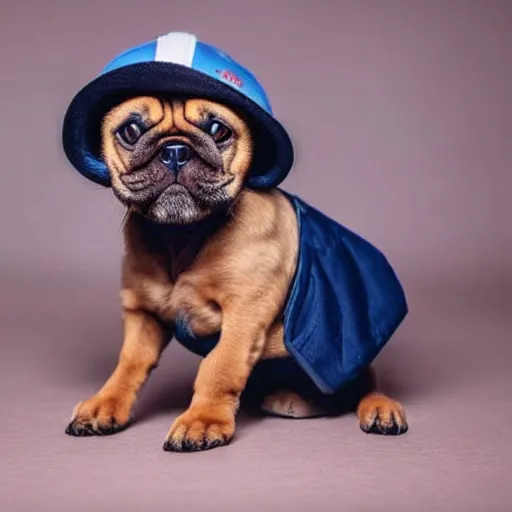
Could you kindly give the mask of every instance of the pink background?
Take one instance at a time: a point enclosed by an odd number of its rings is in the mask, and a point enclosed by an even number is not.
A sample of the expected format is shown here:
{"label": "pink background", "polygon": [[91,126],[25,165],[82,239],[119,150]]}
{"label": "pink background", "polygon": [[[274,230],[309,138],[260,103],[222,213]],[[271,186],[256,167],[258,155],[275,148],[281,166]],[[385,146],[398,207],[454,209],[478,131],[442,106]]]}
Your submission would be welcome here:
{"label": "pink background", "polygon": [[[504,0],[370,1],[205,1],[17,1],[0,5],[0,146],[3,152],[0,191],[0,401],[3,410],[0,434],[0,510],[252,510],[263,506],[271,510],[429,510],[512,511],[510,420],[512,292],[512,170],[512,3]],[[61,118],[72,96],[118,52],[171,30],[186,30],[219,47],[255,72],[267,89],[276,115],[289,130],[296,148],[296,166],[283,186],[372,241],[388,255],[406,287],[412,314],[376,363],[385,388],[406,405],[411,426],[409,434],[395,439],[363,436],[353,417],[306,421],[240,418],[237,440],[229,447],[187,457],[162,452],[161,446],[171,421],[186,406],[198,359],[172,344],[138,404],[136,425],[115,437],[72,440],[63,431],[74,404],[94,392],[105,380],[115,362],[121,339],[120,312],[117,297],[121,247],[120,226],[122,211],[110,193],[80,177],[65,160],[60,145]]]}

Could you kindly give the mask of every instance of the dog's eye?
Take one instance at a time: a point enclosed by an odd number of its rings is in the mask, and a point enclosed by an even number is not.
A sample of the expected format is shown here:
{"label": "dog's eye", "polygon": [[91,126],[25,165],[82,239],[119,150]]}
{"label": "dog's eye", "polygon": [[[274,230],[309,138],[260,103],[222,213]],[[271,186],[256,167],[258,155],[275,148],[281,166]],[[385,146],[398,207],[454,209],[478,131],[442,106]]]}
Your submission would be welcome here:
{"label": "dog's eye", "polygon": [[224,142],[230,139],[232,135],[232,131],[226,126],[218,121],[213,121],[209,127],[208,131],[210,135],[217,144]]}
{"label": "dog's eye", "polygon": [[130,121],[122,126],[118,131],[119,137],[126,143],[130,145],[134,145],[143,133],[143,128],[138,122],[134,121]]}

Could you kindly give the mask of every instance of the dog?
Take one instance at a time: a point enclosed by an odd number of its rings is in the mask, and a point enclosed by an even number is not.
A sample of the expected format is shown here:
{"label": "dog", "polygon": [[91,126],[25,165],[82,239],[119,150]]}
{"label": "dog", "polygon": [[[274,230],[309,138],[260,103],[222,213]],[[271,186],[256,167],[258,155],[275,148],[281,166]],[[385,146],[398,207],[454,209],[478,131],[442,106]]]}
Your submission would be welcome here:
{"label": "dog", "polygon": [[[63,132],[65,149],[72,163],[89,179],[110,187],[127,212],[122,226],[125,246],[120,294],[124,327],[124,339],[116,368],[96,395],[76,405],[65,433],[75,436],[114,434],[129,426],[137,396],[172,337],[203,358],[197,370],[190,407],[173,422],[163,445],[164,451],[201,451],[228,444],[234,438],[237,413],[244,402],[268,414],[291,418],[319,417],[354,409],[364,432],[396,436],[409,430],[402,405],[379,391],[370,364],[407,313],[405,297],[395,275],[385,258],[369,243],[277,186],[291,168],[291,147],[284,131],[268,120],[269,103],[257,80],[227,55],[184,33],[171,33],[158,39],[154,62],[138,47],[109,64],[90,89],[84,88],[68,111]],[[175,51],[191,45],[195,52],[207,50],[218,59],[207,71],[188,70]],[[246,84],[252,86],[250,101],[237,90]],[[207,74],[215,95],[203,85]],[[80,138],[89,129],[89,146]],[[161,86],[155,85],[159,71],[164,78]],[[130,87],[126,82],[131,71],[133,78]],[[83,150],[96,144],[96,152]],[[222,83],[221,95],[214,81]],[[262,119],[273,126],[268,131]],[[174,85],[169,87],[170,69]],[[327,243],[324,255],[319,246]]]}

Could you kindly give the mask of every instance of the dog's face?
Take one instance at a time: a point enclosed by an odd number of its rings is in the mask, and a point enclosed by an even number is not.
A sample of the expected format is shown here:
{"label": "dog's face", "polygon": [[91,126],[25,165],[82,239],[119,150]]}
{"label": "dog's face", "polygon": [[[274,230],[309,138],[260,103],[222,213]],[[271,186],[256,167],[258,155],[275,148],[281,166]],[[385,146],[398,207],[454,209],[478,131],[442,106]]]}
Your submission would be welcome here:
{"label": "dog's face", "polygon": [[240,192],[252,158],[252,138],[249,126],[242,118],[226,106],[202,99],[167,99],[145,96],[128,100],[112,109],[104,118],[102,124],[102,151],[104,160],[110,172],[113,192],[124,205],[141,213],[149,219],[162,224],[189,224],[203,219],[221,207],[230,204]]}

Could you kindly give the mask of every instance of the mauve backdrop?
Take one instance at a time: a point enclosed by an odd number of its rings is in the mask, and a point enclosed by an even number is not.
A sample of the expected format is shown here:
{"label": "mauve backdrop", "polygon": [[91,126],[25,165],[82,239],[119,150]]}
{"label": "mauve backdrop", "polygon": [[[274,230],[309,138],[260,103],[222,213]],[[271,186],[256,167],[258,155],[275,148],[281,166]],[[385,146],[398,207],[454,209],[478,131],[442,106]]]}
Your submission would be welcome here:
{"label": "mauve backdrop", "polygon": [[[3,408],[0,441],[0,511],[85,510],[282,510],[421,511],[512,511],[510,421],[512,299],[511,172],[512,148],[512,2],[495,0],[369,1],[211,1],[18,0],[0,4],[0,145],[3,159],[0,192],[0,402]],[[187,404],[198,359],[172,344],[141,397],[133,427],[114,437],[74,440],[63,433],[73,405],[96,391],[114,366],[121,341],[118,290],[121,209],[108,191],[86,181],[66,161],[59,142],[62,117],[72,96],[120,51],[172,30],[187,30],[219,47],[251,69],[267,88],[276,115],[290,131],[296,150],[296,166],[283,186],[369,239],[387,254],[403,281],[410,301],[411,315],[375,364],[386,389],[405,403],[411,426],[409,434],[395,439],[362,435],[353,417],[300,421],[240,417],[237,439],[228,447],[201,454],[177,455],[162,452],[161,446],[171,422]]]}

